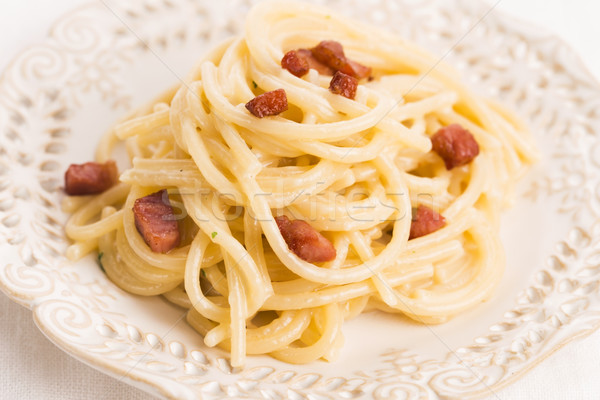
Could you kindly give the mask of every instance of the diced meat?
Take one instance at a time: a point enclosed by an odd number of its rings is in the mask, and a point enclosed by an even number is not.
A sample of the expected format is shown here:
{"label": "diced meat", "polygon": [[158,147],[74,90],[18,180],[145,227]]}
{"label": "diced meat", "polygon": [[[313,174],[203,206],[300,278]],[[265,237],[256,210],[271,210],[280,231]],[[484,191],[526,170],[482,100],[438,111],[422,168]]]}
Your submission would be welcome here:
{"label": "diced meat", "polygon": [[118,170],[115,162],[110,160],[103,164],[95,162],[89,162],[82,164],[71,164],[65,173],[65,192],[69,195],[86,195],[102,193],[114,185],[118,180]]}
{"label": "diced meat", "polygon": [[320,42],[317,46],[311,49],[313,56],[320,62],[328,66],[337,71],[343,68],[347,63],[343,48],[339,42],[330,40],[326,40]]}
{"label": "diced meat", "polygon": [[273,91],[267,92],[257,96],[246,104],[245,107],[255,116],[259,118],[280,114],[288,109],[287,97],[284,89],[278,89]]}
{"label": "diced meat", "polygon": [[317,46],[311,49],[313,56],[320,62],[326,65],[336,71],[340,71],[357,79],[361,79],[369,77],[371,73],[371,68],[349,59],[344,54],[343,46],[338,42],[329,40],[320,42]]}
{"label": "diced meat", "polygon": [[446,221],[443,216],[428,207],[421,205],[419,205],[414,213],[411,225],[409,240],[412,239],[427,235],[440,229],[446,225]]}
{"label": "diced meat", "polygon": [[309,70],[309,65],[308,60],[304,57],[299,56],[297,51],[291,50],[286,53],[282,59],[281,64],[282,68],[287,69],[289,72],[298,77],[301,77],[306,74]]}
{"label": "diced meat", "polygon": [[152,251],[158,253],[166,253],[179,245],[180,239],[180,234],[175,216],[166,189],[138,199],[135,201],[133,209],[136,228]]}
{"label": "diced meat", "polygon": [[331,68],[324,64],[318,61],[313,55],[312,51],[308,49],[299,49],[295,52],[297,52],[298,57],[303,58],[307,61],[310,69],[315,69],[319,74],[326,75],[333,75],[335,71]]}
{"label": "diced meat", "polygon": [[467,130],[458,124],[452,124],[441,129],[431,137],[432,144],[432,148],[444,161],[447,170],[468,164],[479,154],[479,146],[472,134]]}
{"label": "diced meat", "polygon": [[372,69],[361,64],[357,62],[347,59],[344,67],[340,71],[358,79],[358,80],[370,77]]}
{"label": "diced meat", "polygon": [[330,261],[336,258],[336,250],[331,242],[306,222],[301,220],[296,220],[290,221],[287,216],[280,216],[275,218],[280,231],[290,250],[300,258],[305,261],[312,263]]}
{"label": "diced meat", "polygon": [[353,77],[338,71],[334,75],[330,83],[329,89],[332,93],[341,95],[350,99],[354,99],[355,97],[358,85],[358,80]]}

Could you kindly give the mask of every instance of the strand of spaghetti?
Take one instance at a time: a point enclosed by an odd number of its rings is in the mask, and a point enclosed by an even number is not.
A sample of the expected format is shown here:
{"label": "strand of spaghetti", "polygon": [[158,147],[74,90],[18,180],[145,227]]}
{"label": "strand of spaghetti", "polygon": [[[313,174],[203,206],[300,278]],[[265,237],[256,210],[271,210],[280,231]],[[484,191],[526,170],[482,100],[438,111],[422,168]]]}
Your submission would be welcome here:
{"label": "strand of spaghetti", "polygon": [[165,109],[143,116],[130,120],[116,126],[115,133],[118,138],[122,140],[130,137],[135,136],[153,131],[159,127],[164,126],[169,124],[169,109]]}
{"label": "strand of spaghetti", "polygon": [[200,173],[192,160],[152,159],[143,159],[135,158],[133,161],[133,168],[126,171],[121,174],[120,179],[123,183],[134,184],[141,186],[176,187],[180,189],[198,190],[210,188],[208,184]]}
{"label": "strand of spaghetti", "polygon": [[192,327],[194,329],[201,335],[205,337],[207,333],[217,325],[217,324],[208,318],[204,316],[194,308],[190,308],[186,316],[186,320]]}
{"label": "strand of spaghetti", "polygon": [[[343,174],[347,167],[327,160],[320,160],[316,165],[305,172],[291,177],[285,171],[276,171],[277,176],[258,176],[257,180],[262,190],[266,192],[282,193],[292,191],[310,190],[309,194],[315,194],[328,188],[339,176]],[[270,169],[263,169],[262,173],[268,173]],[[276,169],[281,170],[281,168]]]}
{"label": "strand of spaghetti", "polygon": [[262,233],[258,221],[252,217],[250,213],[244,213],[244,243],[254,261],[258,267],[266,289],[266,293],[267,297],[273,294],[273,290],[271,280],[269,276],[264,254],[264,247],[262,241]]}
{"label": "strand of spaghetti", "polygon": [[238,40],[234,41],[224,53],[219,63],[219,68],[217,72],[223,95],[230,99],[253,98],[253,93],[248,84],[248,77],[247,72],[249,68],[247,62],[248,58],[247,47],[244,42],[243,38],[238,38]]}
{"label": "strand of spaghetti", "polygon": [[354,198],[359,198],[365,191],[350,192],[345,196],[341,196],[337,193],[330,192],[326,195],[317,197],[300,197],[288,208],[293,215],[302,215],[311,220],[311,224],[315,229],[327,231],[351,231],[368,229],[377,222],[392,221],[400,210],[394,205],[393,197],[402,194],[387,193],[383,185],[378,183],[366,199],[355,201],[350,200]]}
{"label": "strand of spaghetti", "polygon": [[227,339],[231,337],[232,328],[230,324],[221,323],[208,331],[204,336],[204,344],[210,347],[214,347],[218,345]]}
{"label": "strand of spaghetti", "polygon": [[249,314],[248,310],[247,299],[252,298],[252,291],[245,291],[239,276],[238,265],[229,254],[224,254],[224,260],[229,291],[228,301],[230,308],[231,349],[231,366],[236,367],[243,366],[246,354],[246,319]]}
{"label": "strand of spaghetti", "polygon": [[[267,325],[257,328],[251,329],[247,329],[247,354],[264,354],[269,353],[290,344],[300,338],[301,334],[305,331],[311,319],[311,310],[301,310],[299,311],[285,311],[277,318],[272,321]],[[188,320],[193,327],[204,335],[208,335],[210,331],[216,328],[212,322],[199,314],[195,310],[191,310],[188,316]],[[222,348],[230,351],[232,347],[228,339],[224,340],[217,345]],[[231,332],[224,335],[228,338]]]}
{"label": "strand of spaghetti", "polygon": [[[299,338],[310,322],[310,310],[300,310],[298,311],[284,311],[279,317],[274,319],[267,325],[252,329],[247,329],[246,334],[246,354],[263,354],[271,352],[288,345]],[[207,346],[212,347],[218,345],[227,350],[231,350],[231,344],[225,340],[231,338],[231,328],[225,324],[221,324],[207,331],[204,339]]]}
{"label": "strand of spaghetti", "polygon": [[[229,180],[211,161],[210,155],[201,137],[196,130],[194,123],[189,116],[184,119],[182,117],[181,134],[188,144],[188,148],[191,155],[197,165],[203,176],[213,188],[219,188],[220,191],[236,199],[241,199],[242,195],[234,183]],[[172,115],[182,110],[172,110]]]}
{"label": "strand of spaghetti", "polygon": [[300,124],[277,117],[260,121],[260,127],[252,115],[248,114],[244,107],[234,106],[220,92],[216,74],[216,68],[214,64],[206,62],[202,66],[202,74],[205,93],[211,105],[213,112],[223,119],[247,129],[252,129],[287,140],[290,137],[302,137],[307,140],[335,141],[349,136],[354,133],[359,132],[374,126],[381,121],[389,109],[391,104],[382,97],[375,107],[365,114],[350,121],[342,121],[324,124]]}
{"label": "strand of spaghetti", "polygon": [[[412,246],[399,259],[394,265],[386,268],[385,273],[390,287],[396,287],[408,282],[421,280],[432,276],[433,270],[430,263],[438,263],[441,259],[456,258],[463,253],[462,246],[457,241],[446,238],[455,234],[452,229],[444,232],[440,232],[441,236],[428,241],[424,241],[427,237],[420,238],[421,248],[426,250],[418,250],[418,247]],[[312,292],[319,287],[314,283],[306,288],[309,293],[302,293],[302,283],[291,281],[289,282],[274,282],[275,296],[267,300],[264,306],[268,309],[276,307],[278,302],[285,309],[294,309],[321,305],[327,302],[340,302],[356,296],[373,293],[371,291],[351,294],[353,290],[367,290],[368,281],[339,287],[329,288],[324,291]],[[473,218],[461,218],[457,231],[461,232],[469,227],[473,222]],[[302,301],[296,305],[290,305],[296,301]],[[297,285],[297,290],[289,290]],[[341,296],[339,299],[331,296]],[[289,296],[293,294],[298,294],[298,296]],[[343,292],[348,289],[348,293]]]}
{"label": "strand of spaghetti", "polygon": [[72,214],[75,212],[90,200],[89,196],[81,195],[83,196],[67,196],[62,199],[61,204],[61,209],[63,212]]}
{"label": "strand of spaghetti", "polygon": [[153,131],[145,133],[136,137],[136,141],[140,147],[148,147],[158,142],[167,142],[172,143],[174,138],[172,129],[170,125],[165,125],[158,128]]}
{"label": "strand of spaghetti", "polygon": [[343,319],[337,303],[332,303],[324,306],[320,309],[320,313],[324,322],[323,331],[319,339],[311,345],[304,347],[294,347],[288,346],[270,353],[274,358],[290,363],[297,364],[302,364],[310,362],[322,357],[333,344],[340,330]]}
{"label": "strand of spaghetti", "polygon": [[404,121],[414,119],[418,116],[425,115],[441,109],[450,109],[455,104],[458,99],[456,92],[441,92],[430,97],[413,102],[402,104],[397,106],[390,112],[389,117],[400,121]]}
{"label": "strand of spaghetti", "polygon": [[311,292],[321,288],[326,287],[326,285],[315,282],[309,281],[302,278],[297,278],[299,279],[294,279],[285,281],[275,282],[272,283],[273,287],[275,293],[279,295],[284,294]]}
{"label": "strand of spaghetti", "polygon": [[[236,162],[232,163],[231,170],[237,178],[243,188],[246,182],[255,178],[262,168],[260,164],[252,153],[248,149],[245,143],[233,128],[216,117],[215,121],[218,128],[235,156]],[[272,293],[271,280],[266,278],[266,266],[261,265],[262,258],[258,256],[257,260],[259,263],[257,267],[259,276],[263,278],[263,291],[258,291],[258,299],[262,300]],[[245,287],[251,288],[255,288],[255,285],[250,284]],[[241,164],[246,167],[242,170],[237,166]],[[245,243],[248,249],[254,249],[254,247],[249,247],[249,243]],[[258,246],[258,237],[253,241]],[[257,300],[257,309],[261,305]],[[230,296],[232,296],[231,289]]]}
{"label": "strand of spaghetti", "polygon": [[[337,165],[324,161],[325,172],[319,167],[320,163],[310,171],[313,172],[303,176],[291,177],[279,180],[277,184],[277,191],[260,189],[272,208],[280,208],[285,206],[300,197],[305,197],[316,194],[326,189],[343,173],[344,169],[343,165]],[[255,155],[248,150],[247,145],[235,130],[216,117],[216,125],[229,145],[229,152],[224,146],[209,140],[206,144],[219,150],[215,152],[210,152],[225,163],[229,153],[244,156],[233,164],[229,158],[229,168],[242,187],[249,180],[255,181],[262,168]],[[314,179],[312,182],[308,181],[308,177]],[[262,179],[258,179],[259,185]],[[240,168],[241,164],[245,168]]]}
{"label": "strand of spaghetti", "polygon": [[[192,113],[191,111],[184,112],[188,106],[193,103],[190,99],[191,96],[200,96],[193,90],[197,85],[193,88],[191,83],[179,90],[174,97],[170,107],[170,125],[175,143],[176,143],[177,147],[187,154],[191,153],[185,138],[184,132],[193,129],[197,129],[200,131],[205,128],[203,120],[206,113],[200,103],[200,107]],[[190,112],[193,115],[198,115],[198,121],[194,122],[190,120],[189,116]]]}
{"label": "strand of spaghetti", "polygon": [[334,234],[333,240],[334,246],[336,250],[336,258],[332,261],[327,264],[327,267],[331,269],[338,269],[342,268],[344,261],[348,258],[348,254],[350,249],[350,241],[346,235],[338,234]]}
{"label": "strand of spaghetti", "polygon": [[252,298],[248,298],[249,304],[248,315],[252,314],[258,310],[267,296],[268,290],[262,279],[260,272],[256,264],[248,252],[230,233],[224,215],[214,208],[212,210],[205,205],[203,199],[197,194],[183,196],[184,202],[192,217],[206,236],[212,236],[211,240],[215,243],[219,245],[223,252],[223,257],[228,254],[235,258],[237,267],[243,278],[245,287],[254,289]]}
{"label": "strand of spaghetti", "polygon": [[66,251],[65,254],[68,259],[72,261],[77,261],[93,251],[98,247],[98,239],[91,239],[93,240],[83,241],[77,242],[69,246]]}
{"label": "strand of spaghetti", "polygon": [[361,314],[365,309],[368,303],[370,296],[362,296],[350,300],[346,302],[344,308],[343,307],[344,313],[344,317],[343,315],[344,320],[349,320],[354,318]]}
{"label": "strand of spaghetti", "polygon": [[[129,272],[128,268],[119,258],[114,248],[113,244],[115,239],[116,233],[113,231],[102,236],[99,240],[99,251],[103,254],[101,262],[107,275],[115,284],[131,293],[146,296],[151,296],[161,294],[169,291],[175,288],[180,283],[176,282],[152,282],[139,279]],[[108,206],[105,210],[109,210]]]}
{"label": "strand of spaghetti", "polygon": [[115,133],[114,127],[102,136],[97,146],[95,153],[95,158],[97,162],[104,163],[111,159],[112,152],[119,140]]}
{"label": "strand of spaghetti", "polygon": [[159,159],[168,157],[169,155],[173,150],[171,143],[169,143],[165,141],[161,141],[157,144],[159,145],[154,146],[153,153],[151,156],[152,159]]}
{"label": "strand of spaghetti", "polygon": [[200,274],[203,258],[203,254],[209,242],[209,238],[200,232],[195,238],[191,245],[186,263],[184,284],[186,292],[190,298],[190,301],[194,309],[211,320],[223,323],[228,322],[230,317],[228,309],[217,305],[210,301],[204,294],[200,286]]}
{"label": "strand of spaghetti", "polygon": [[[312,33],[316,32],[314,40],[318,41],[325,37],[349,39],[345,42],[351,47],[355,42],[351,39],[362,38],[361,42],[369,44],[369,48],[360,54],[370,54],[377,51],[378,47],[386,46],[398,53],[397,58],[402,65],[418,66],[420,70],[425,71],[438,60],[416,46],[411,46],[406,42],[372,26],[366,25],[356,21],[350,21],[332,14],[328,9],[312,5],[308,7],[297,4],[293,6],[296,11],[293,15],[288,11],[292,4],[270,2],[269,7],[256,7],[252,9],[247,18],[245,33],[251,54],[261,69],[275,74],[279,72],[276,66],[282,55],[281,49],[285,43],[277,35],[277,26],[286,32],[286,37],[291,36],[289,32],[298,32],[298,36],[310,38]],[[374,57],[368,60],[371,64],[378,58]],[[287,29],[288,24],[297,29]],[[390,65],[382,65],[382,68],[390,68]],[[302,21],[295,26],[294,20]],[[263,27],[274,27],[267,30]]]}
{"label": "strand of spaghetti", "polygon": [[206,278],[209,282],[213,290],[207,292],[207,295],[210,295],[212,291],[217,293],[224,297],[228,296],[229,292],[227,285],[226,278],[224,274],[221,270],[218,265],[217,265],[203,269]]}
{"label": "strand of spaghetti", "polygon": [[[397,299],[392,287],[386,279],[382,271],[375,271],[371,279],[380,296],[386,304],[393,306],[397,303]],[[352,231],[348,236],[350,237],[350,241],[356,251],[363,262],[373,258],[374,254],[370,246],[365,242],[364,237],[360,231]]]}
{"label": "strand of spaghetti", "polygon": [[[252,210],[261,223],[263,231],[274,251],[282,262],[293,272],[306,279],[323,283],[340,284],[362,281],[397,258],[404,247],[409,231],[410,219],[400,217],[395,219],[392,237],[388,246],[371,260],[357,266],[336,270],[324,270],[314,265],[301,260],[290,252],[279,231],[266,201],[259,196],[257,188],[252,188],[248,191]],[[390,161],[382,155],[376,161],[377,168],[387,176],[389,190],[393,193],[399,194],[393,200],[399,213],[405,213],[411,208],[405,185],[401,178],[400,173],[394,169]]]}
{"label": "strand of spaghetti", "polygon": [[[431,144],[429,140],[425,135],[417,134],[396,120],[390,117],[390,110],[403,106],[398,105],[387,96],[383,96],[379,91],[375,91],[366,86],[359,86],[355,101],[333,94],[325,87],[312,87],[310,91],[303,89],[299,90],[284,80],[260,71],[251,64],[250,69],[250,74],[257,83],[266,90],[275,90],[285,85],[287,98],[295,104],[300,104],[308,108],[301,111],[310,112],[330,123],[317,125],[333,125],[341,123],[319,114],[323,111],[323,106],[315,106],[324,100],[335,112],[335,116],[339,117],[340,112],[347,116],[353,125],[366,116],[376,111],[380,104],[384,104],[387,108],[382,117],[372,123],[368,127],[376,127],[384,131],[393,133],[394,139],[405,145],[416,148],[425,152],[430,150]],[[338,140],[348,136],[340,133],[340,136],[330,137],[318,137],[319,141],[326,141]],[[305,132],[302,137],[306,139],[317,139],[311,135],[312,129],[309,133]],[[378,103],[373,109],[365,103]],[[365,98],[364,104],[360,103],[360,98]],[[426,111],[427,102],[422,109]],[[367,127],[361,129],[359,124],[358,129],[363,130]],[[311,124],[314,130],[315,124]],[[442,99],[447,103],[447,99]],[[277,131],[272,134],[277,135]],[[454,93],[450,94],[455,97]]]}
{"label": "strand of spaghetti", "polygon": [[[300,341],[305,344],[310,346],[318,342],[322,335],[324,330],[322,315],[324,314],[317,314],[315,318],[310,322],[312,322],[302,334]],[[331,362],[338,358],[340,348],[344,343],[344,338],[340,329],[335,336],[331,345],[327,347],[321,357],[323,360]],[[344,310],[342,309],[343,305],[338,305],[340,309],[341,322],[343,322]]]}
{"label": "strand of spaghetti", "polygon": [[120,213],[115,216],[111,215],[101,219],[97,222],[86,225],[89,220],[95,216],[99,215],[104,208],[109,205],[114,205],[120,202],[127,196],[129,189],[129,185],[123,184],[119,184],[92,199],[88,202],[84,204],[71,215],[65,226],[65,232],[69,238],[82,241],[94,239],[108,232],[118,228],[120,225]]}
{"label": "strand of spaghetti", "polygon": [[170,291],[163,293],[163,295],[168,301],[177,305],[183,308],[188,309],[193,308],[189,297],[185,291],[184,287],[181,284]]}
{"label": "strand of spaghetti", "polygon": [[492,99],[485,99],[486,102],[491,109],[495,111],[495,115],[502,124],[506,123],[510,125],[510,128],[505,131],[508,136],[511,140],[511,143],[523,158],[525,163],[533,163],[539,161],[540,156],[539,151],[536,147],[530,135],[524,135],[523,132],[529,131],[523,121],[518,117],[516,113],[508,109],[503,105]]}
{"label": "strand of spaghetti", "polygon": [[470,172],[471,176],[468,183],[466,190],[459,196],[455,200],[444,212],[445,217],[448,219],[452,219],[468,208],[473,206],[478,199],[490,183],[486,180],[489,170],[486,156],[482,155],[473,161]]}
{"label": "strand of spaghetti", "polygon": [[364,145],[360,145],[357,143],[353,143],[349,146],[337,146],[317,141],[290,141],[289,144],[302,153],[309,154],[336,162],[348,164],[353,164],[367,161],[375,159],[379,153],[389,146],[390,134],[379,129],[373,128],[373,138]]}
{"label": "strand of spaghetti", "polygon": [[140,279],[152,281],[160,281],[164,282],[173,281],[182,282],[184,277],[184,265],[174,264],[163,264],[160,268],[149,264],[142,259],[133,251],[128,242],[122,229],[117,232],[115,243],[115,247],[123,262],[128,266],[131,273]]}
{"label": "strand of spaghetti", "polygon": [[471,279],[461,287],[447,292],[422,289],[416,292],[416,298],[398,294],[400,300],[394,308],[407,314],[433,316],[451,316],[472,307],[476,304],[486,300],[491,294],[491,289],[496,285],[503,270],[502,266],[503,258],[499,249],[500,245],[498,241],[485,226],[474,226],[469,231],[478,247],[479,261],[471,264],[476,270]]}
{"label": "strand of spaghetti", "polygon": [[[264,308],[276,310],[298,310],[313,307],[317,307],[332,303],[338,303],[378,292],[372,280],[365,280],[365,281],[338,286],[315,291],[295,293],[285,293],[279,294],[277,288],[274,295],[265,301]],[[385,273],[388,284],[392,287],[396,287],[411,281],[423,279],[433,276],[434,271],[432,265],[425,265],[420,267],[409,269],[391,274]]]}
{"label": "strand of spaghetti", "polygon": [[283,311],[280,316],[267,325],[254,329],[249,329],[247,334],[248,340],[248,354],[266,354],[289,345],[300,337],[302,333],[307,327],[310,321],[311,311],[307,309],[296,311]]}
{"label": "strand of spaghetti", "polygon": [[290,142],[278,140],[274,137],[271,137],[246,129],[241,128],[240,133],[245,141],[255,149],[260,149],[262,153],[278,157],[294,158],[302,156],[307,153],[300,149],[292,146]]}
{"label": "strand of spaghetti", "polygon": [[103,218],[96,222],[84,225],[80,223],[86,220],[86,217],[94,211],[92,207],[85,207],[80,209],[81,213],[76,214],[72,217],[76,217],[67,226],[65,230],[68,236],[73,239],[82,241],[94,239],[106,233],[117,229],[121,227],[123,222],[121,210],[116,212],[109,217]]}

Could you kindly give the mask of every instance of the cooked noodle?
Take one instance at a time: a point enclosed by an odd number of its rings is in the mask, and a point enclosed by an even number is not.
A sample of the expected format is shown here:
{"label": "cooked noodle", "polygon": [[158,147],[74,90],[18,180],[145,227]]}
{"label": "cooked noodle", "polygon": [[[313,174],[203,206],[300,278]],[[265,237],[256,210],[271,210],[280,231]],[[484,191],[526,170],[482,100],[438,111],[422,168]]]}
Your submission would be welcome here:
{"label": "cooked noodle", "polygon": [[[329,10],[304,4],[267,1],[253,8],[247,18],[244,36],[232,39],[211,51],[182,86],[168,92],[110,131],[102,140],[95,156],[100,163],[112,158],[115,145],[124,140],[132,167],[120,174],[121,183],[87,201],[80,197],[66,197],[64,207],[73,214],[65,229],[74,242],[67,255],[76,260],[98,248],[107,276],[122,289],[141,295],[161,295],[188,310],[188,322],[204,336],[206,345],[229,349],[233,366],[241,366],[247,354],[267,354],[293,364],[334,358],[342,345],[342,321],[374,307],[428,323],[443,321],[488,299],[503,273],[504,257],[498,233],[498,215],[511,196],[513,185],[537,156],[528,132],[512,113],[473,93],[460,83],[457,73],[416,46],[374,28],[335,15]],[[373,80],[360,84],[354,101],[328,91],[330,78],[312,70],[300,79],[281,67],[281,59],[288,50],[313,47],[323,39],[340,41],[350,58],[373,68]],[[178,216],[182,245],[166,254],[152,252],[136,229],[132,207],[136,199],[166,188]],[[279,214],[306,221],[331,241],[336,249],[335,260],[316,264],[303,261],[289,249],[274,219]],[[449,170],[431,148],[430,135],[454,122],[468,129],[479,143],[481,152],[469,165]],[[281,115],[258,119],[243,106],[257,94],[284,88],[291,107]],[[442,214],[448,223],[442,229],[409,241],[412,208],[422,203]]]}

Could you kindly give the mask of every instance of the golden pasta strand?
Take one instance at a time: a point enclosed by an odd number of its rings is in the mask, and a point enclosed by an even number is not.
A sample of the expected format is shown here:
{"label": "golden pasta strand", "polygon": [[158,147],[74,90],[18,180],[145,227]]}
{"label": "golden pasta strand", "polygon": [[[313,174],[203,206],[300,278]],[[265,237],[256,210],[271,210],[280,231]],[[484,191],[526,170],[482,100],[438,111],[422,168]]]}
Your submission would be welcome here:
{"label": "golden pasta strand", "polygon": [[[72,214],[64,229],[73,242],[66,256],[76,260],[98,248],[107,276],[121,288],[139,295],[164,295],[170,302],[188,309],[187,322],[203,336],[207,346],[218,346],[231,352],[231,366],[243,367],[247,355],[266,354],[292,364],[336,359],[345,341],[340,329],[344,321],[372,309],[402,314],[424,323],[440,323],[487,300],[500,279],[505,264],[498,232],[500,209],[508,203],[516,180],[537,158],[536,148],[526,127],[511,111],[491,100],[479,97],[459,81],[456,71],[422,49],[392,35],[336,15],[327,9],[302,3],[267,0],[250,10],[243,35],[229,40],[211,50],[191,73],[186,84],[172,89],[132,113],[104,136],[95,155],[100,163],[112,158],[116,145],[124,142],[131,167],[120,174],[121,183],[99,195],[65,198],[62,209]],[[299,77],[281,66],[287,51],[313,48],[322,40],[338,40],[351,60],[371,68],[370,79],[360,79],[353,99],[331,92],[331,76],[313,69]],[[181,237],[180,245],[164,254],[151,251],[135,224],[134,201],[166,188]],[[430,138],[453,123],[469,131],[479,150],[475,158],[450,169]],[[307,222],[305,234],[336,248],[321,261],[309,262],[303,252],[315,244],[295,238],[298,231],[280,232],[281,217]],[[288,110],[261,119],[244,106],[259,95],[284,88]],[[416,235],[422,206],[430,210],[436,228]]]}

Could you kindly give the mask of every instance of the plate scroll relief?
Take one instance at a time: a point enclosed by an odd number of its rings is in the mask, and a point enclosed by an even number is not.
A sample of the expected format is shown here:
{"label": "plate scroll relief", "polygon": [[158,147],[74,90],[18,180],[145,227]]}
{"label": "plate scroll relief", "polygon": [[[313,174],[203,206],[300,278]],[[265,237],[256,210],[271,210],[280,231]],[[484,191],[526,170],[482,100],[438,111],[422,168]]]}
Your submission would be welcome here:
{"label": "plate scroll relief", "polygon": [[[62,230],[67,217],[60,209],[62,172],[80,151],[80,145],[93,152],[92,143],[79,133],[90,123],[84,119],[94,115],[107,127],[141,101],[155,93],[138,91],[143,82],[132,82],[134,76],[151,64],[166,86],[177,81],[209,45],[240,31],[239,22],[253,1],[231,0],[221,7],[193,0],[133,0],[118,3],[110,10],[99,4],[84,7],[62,17],[41,44],[25,50],[8,66],[0,81],[0,250],[4,257],[0,269],[0,288],[14,300],[32,309],[37,325],[56,344],[80,360],[158,396],[170,398],[195,398],[200,394],[207,398],[390,398],[424,399],[477,397],[507,385],[570,340],[592,332],[600,325],[599,225],[593,222],[600,216],[600,149],[594,128],[600,125],[600,88],[570,49],[556,38],[496,12],[487,13],[490,5],[465,1],[352,1],[353,7],[340,7],[342,0],[326,1],[328,6],[392,29],[443,56],[477,90],[512,104],[528,119],[544,155],[540,164],[521,188],[522,201],[551,213],[557,236],[552,242],[552,250],[530,269],[529,281],[497,322],[465,339],[466,344],[436,358],[426,357],[405,348],[383,350],[361,370],[330,369],[326,374],[257,358],[243,371],[232,371],[224,352],[205,348],[187,325],[177,323],[177,314],[171,320],[134,324],[127,315],[141,305],[109,282],[92,257],[79,265],[70,265],[63,257],[67,244]],[[146,304],[166,307],[160,299],[148,299]]]}

